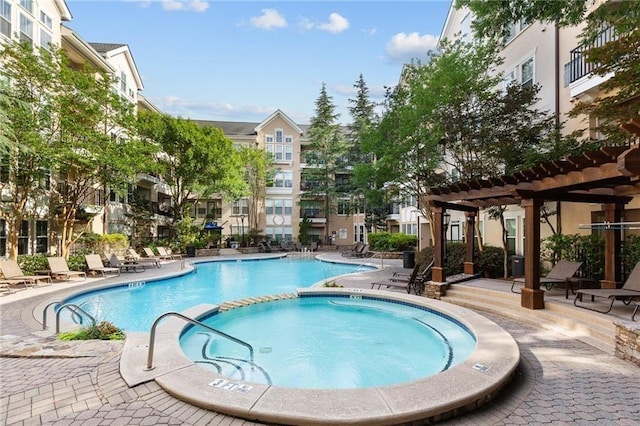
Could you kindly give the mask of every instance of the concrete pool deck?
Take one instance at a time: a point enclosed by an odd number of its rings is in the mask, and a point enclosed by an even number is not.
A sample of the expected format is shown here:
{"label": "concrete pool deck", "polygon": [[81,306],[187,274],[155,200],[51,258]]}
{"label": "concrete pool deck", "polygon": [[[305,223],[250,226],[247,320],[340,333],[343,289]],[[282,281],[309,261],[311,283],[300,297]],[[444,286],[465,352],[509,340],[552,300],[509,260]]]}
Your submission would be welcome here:
{"label": "concrete pool deck", "polygon": [[[162,268],[138,274],[124,274],[120,277],[71,284],[61,283],[46,288],[35,288],[0,298],[0,356],[0,424],[187,424],[244,425],[256,424],[195,407],[170,396],[154,382],[128,387],[121,376],[119,369],[123,342],[60,342],[43,334],[37,320],[42,313],[33,310],[49,300],[58,300],[59,294],[68,290],[151,278],[160,274],[179,273],[181,262],[174,261],[163,264]],[[571,330],[564,333],[551,333],[548,329],[497,315],[483,314],[508,331],[516,340],[520,348],[521,362],[514,381],[497,399],[481,410],[446,422],[454,424],[526,424],[562,423],[627,425],[640,424],[638,413],[640,368],[584,343],[571,336]],[[375,275],[377,281],[391,272],[380,271],[342,279],[338,283],[346,287],[367,288]],[[496,284],[488,280],[477,280],[469,284],[477,286]],[[322,256],[343,260],[338,253],[321,252]],[[384,260],[385,266],[400,267],[401,262]],[[379,264],[379,260],[369,260]]]}

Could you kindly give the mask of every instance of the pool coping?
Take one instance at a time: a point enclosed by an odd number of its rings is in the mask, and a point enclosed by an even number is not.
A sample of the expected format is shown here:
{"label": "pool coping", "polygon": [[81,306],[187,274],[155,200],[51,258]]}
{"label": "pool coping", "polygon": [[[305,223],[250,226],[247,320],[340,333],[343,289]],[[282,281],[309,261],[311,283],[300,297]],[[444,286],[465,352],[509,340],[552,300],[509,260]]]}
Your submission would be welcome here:
{"label": "pool coping", "polygon": [[[371,388],[338,390],[295,389],[235,380],[231,381],[225,377],[198,366],[185,356],[179,345],[179,336],[188,324],[177,318],[168,318],[159,324],[155,336],[153,370],[145,370],[148,361],[149,333],[128,333],[121,356],[120,373],[129,386],[154,381],[167,392],[179,399],[197,406],[244,419],[269,423],[302,425],[339,424],[385,425],[406,423],[421,420],[438,421],[479,407],[495,397],[496,393],[510,382],[519,363],[520,353],[515,340],[495,323],[468,309],[433,299],[380,290],[311,287],[297,290],[299,295],[350,295],[367,296],[414,304],[439,311],[463,323],[477,338],[477,347],[466,360],[446,371],[430,377],[396,385]],[[216,311],[220,305],[202,304],[182,312],[186,317],[197,318]],[[209,385],[216,379],[227,379],[227,389]]]}

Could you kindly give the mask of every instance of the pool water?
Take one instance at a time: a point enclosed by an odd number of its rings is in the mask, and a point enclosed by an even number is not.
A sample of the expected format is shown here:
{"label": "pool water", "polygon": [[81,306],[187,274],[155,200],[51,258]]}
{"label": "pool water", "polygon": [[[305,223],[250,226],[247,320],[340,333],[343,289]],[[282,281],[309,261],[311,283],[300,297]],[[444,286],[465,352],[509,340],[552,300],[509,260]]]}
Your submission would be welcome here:
{"label": "pool water", "polygon": [[212,315],[204,320],[205,324],[250,344],[254,349],[254,359],[252,364],[247,348],[199,327],[192,327],[181,337],[181,345],[186,355],[195,362],[229,378],[284,387],[326,389],[347,389],[391,385],[434,375],[455,365],[467,358],[475,348],[475,337],[462,325],[438,313],[415,306],[359,296],[344,297],[334,296],[283,300],[251,305]]}
{"label": "pool water", "polygon": [[[182,311],[199,304],[220,304],[227,301],[259,296],[294,292],[296,288],[308,287],[323,280],[343,274],[372,270],[372,267],[318,261],[313,259],[299,259],[282,258],[278,259],[220,261],[199,263],[196,272],[182,276],[150,282],[136,282],[135,274],[130,274],[133,282],[129,284],[108,289],[81,293],[63,302],[77,304],[99,321],[107,320],[126,331],[149,331],[155,319],[168,311]],[[69,319],[69,315],[65,312],[64,316]]]}

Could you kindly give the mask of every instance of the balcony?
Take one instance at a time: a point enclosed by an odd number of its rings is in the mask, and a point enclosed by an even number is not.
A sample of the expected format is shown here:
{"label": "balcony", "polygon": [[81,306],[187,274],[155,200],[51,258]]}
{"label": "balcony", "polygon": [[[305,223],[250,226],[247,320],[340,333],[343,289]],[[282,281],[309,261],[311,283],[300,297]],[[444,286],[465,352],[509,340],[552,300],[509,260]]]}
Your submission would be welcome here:
{"label": "balcony", "polygon": [[596,76],[592,74],[597,65],[586,60],[584,53],[590,49],[601,47],[617,38],[613,28],[609,27],[598,34],[597,38],[589,43],[581,45],[570,51],[570,61],[565,66],[565,83],[569,85],[571,97],[576,97],[598,86],[611,77],[610,75],[602,76]]}

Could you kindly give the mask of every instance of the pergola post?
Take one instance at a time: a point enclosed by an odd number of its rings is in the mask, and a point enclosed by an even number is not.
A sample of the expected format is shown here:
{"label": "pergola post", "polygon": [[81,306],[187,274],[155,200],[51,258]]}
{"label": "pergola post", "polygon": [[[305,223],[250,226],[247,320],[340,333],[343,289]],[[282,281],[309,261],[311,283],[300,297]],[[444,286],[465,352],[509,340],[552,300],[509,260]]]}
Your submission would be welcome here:
{"label": "pergola post", "polygon": [[[621,231],[620,226],[614,226],[604,230],[605,251],[604,256],[604,279],[600,282],[602,288],[617,288],[622,282],[622,266],[619,260],[621,253]],[[603,209],[606,222],[615,223],[620,223],[624,206],[620,203],[603,204]]]}
{"label": "pergola post", "polygon": [[474,275],[474,255],[475,233],[475,221],[477,213],[475,212],[465,212],[466,224],[465,234],[466,238],[466,249],[464,267],[464,274],[470,275]]}
{"label": "pergola post", "polygon": [[530,309],[544,309],[544,292],[540,288],[540,208],[542,203],[541,199],[533,198],[531,199],[523,199],[521,205],[525,211],[525,226],[527,235],[525,241],[525,265],[524,269],[525,277],[525,285],[522,289],[521,294],[521,306]]}
{"label": "pergola post", "polygon": [[442,283],[446,282],[446,271],[444,265],[445,252],[444,229],[444,213],[447,211],[441,207],[432,207],[435,228],[434,245],[434,265],[432,269],[432,281],[435,282]]}

